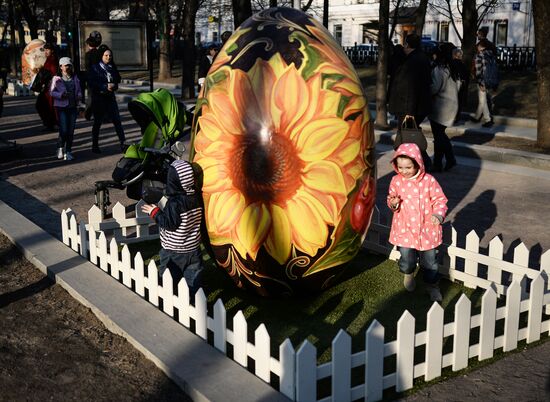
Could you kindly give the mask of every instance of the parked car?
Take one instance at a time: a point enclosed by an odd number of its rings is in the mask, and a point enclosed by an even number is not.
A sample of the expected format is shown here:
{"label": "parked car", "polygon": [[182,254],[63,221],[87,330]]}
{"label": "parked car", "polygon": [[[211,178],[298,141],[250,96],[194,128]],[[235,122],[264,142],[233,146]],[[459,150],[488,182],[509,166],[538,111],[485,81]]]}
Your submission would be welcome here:
{"label": "parked car", "polygon": [[423,39],[421,41],[421,49],[427,54],[433,54],[438,47],[439,47],[439,42],[433,40]]}

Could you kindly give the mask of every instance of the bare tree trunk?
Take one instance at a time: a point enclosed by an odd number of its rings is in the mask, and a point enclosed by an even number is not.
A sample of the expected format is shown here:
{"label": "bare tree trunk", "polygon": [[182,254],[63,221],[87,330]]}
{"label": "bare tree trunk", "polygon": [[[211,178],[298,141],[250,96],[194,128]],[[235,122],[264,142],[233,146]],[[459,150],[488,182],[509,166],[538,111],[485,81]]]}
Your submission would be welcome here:
{"label": "bare tree trunk", "polygon": [[535,35],[535,44],[537,64],[538,103],[537,144],[542,147],[550,149],[550,121],[548,118],[548,112],[550,109],[550,49],[547,44],[547,36],[550,25],[550,3],[546,0],[533,0],[533,8]]}
{"label": "bare tree trunk", "polygon": [[464,53],[463,57],[465,65],[469,68],[471,68],[473,59],[476,52],[475,46],[476,42],[476,38],[478,15],[476,4],[476,0],[464,0],[463,3],[462,17],[463,21],[463,28],[462,49]]}
{"label": "bare tree trunk", "polygon": [[[24,18],[28,26],[31,39],[38,39],[38,19],[35,13],[30,6],[28,0],[22,0],[18,2],[20,7],[20,12]],[[25,43],[24,39],[22,39],[22,43]]]}
{"label": "bare tree trunk", "polygon": [[328,29],[329,13],[329,0],[324,0],[323,3],[323,26]]}
{"label": "bare tree trunk", "polygon": [[379,22],[378,43],[378,52],[379,52],[376,77],[376,118],[375,123],[377,127],[384,128],[388,128],[387,115],[387,74],[388,64],[389,38],[388,34],[389,26],[389,0],[380,0]]}
{"label": "bare tree trunk", "polygon": [[199,4],[198,0],[186,0],[184,5],[183,20],[183,38],[184,44],[182,66],[182,99],[190,99],[195,97],[195,81],[196,51],[194,42],[196,13],[198,9]]}
{"label": "bare tree trunk", "polygon": [[252,14],[251,0],[232,0],[234,19],[234,24],[235,28],[239,27],[245,20],[249,18]]}
{"label": "bare tree trunk", "polygon": [[160,0],[159,5],[160,17],[158,21],[160,41],[159,71],[159,75],[158,79],[162,81],[172,77],[170,66],[170,29],[171,25],[170,21],[169,4],[168,0]]}
{"label": "bare tree trunk", "polygon": [[20,55],[16,44],[15,37],[16,28],[15,24],[14,7],[13,0],[9,0],[8,5],[9,8],[8,13],[8,18],[10,26],[11,46],[11,65],[10,69],[17,77],[21,77],[22,72],[18,64],[18,60],[20,60]]}
{"label": "bare tree trunk", "polygon": [[422,37],[423,26],[424,26],[428,1],[429,0],[420,0],[419,7],[418,5],[416,17],[415,28],[416,34]]}

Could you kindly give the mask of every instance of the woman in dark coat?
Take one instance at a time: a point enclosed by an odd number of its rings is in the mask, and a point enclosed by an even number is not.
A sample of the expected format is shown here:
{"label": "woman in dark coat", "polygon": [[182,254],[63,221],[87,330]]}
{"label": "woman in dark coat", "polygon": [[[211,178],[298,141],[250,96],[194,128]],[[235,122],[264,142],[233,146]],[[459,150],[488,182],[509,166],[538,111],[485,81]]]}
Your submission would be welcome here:
{"label": "woman in dark coat", "polygon": [[88,77],[88,82],[92,97],[92,106],[94,121],[92,131],[92,152],[96,153],[100,153],[99,142],[99,131],[105,115],[109,116],[115,128],[119,140],[121,151],[124,151],[124,147],[125,135],[122,126],[118,106],[116,100],[115,93],[121,80],[120,75],[113,60],[112,52],[106,45],[101,45],[98,49],[101,58],[100,62],[91,66]]}
{"label": "woman in dark coat", "polygon": [[[36,105],[36,109],[45,127],[49,130],[54,130],[58,121],[56,112],[53,105],[53,101],[49,90],[52,77],[57,74],[58,62],[54,52],[54,46],[48,43],[44,45],[44,51],[46,56],[46,60],[43,67],[39,70],[45,70],[37,75],[37,80],[39,76],[44,80],[42,88],[37,98]],[[48,72],[45,75],[44,72]]]}

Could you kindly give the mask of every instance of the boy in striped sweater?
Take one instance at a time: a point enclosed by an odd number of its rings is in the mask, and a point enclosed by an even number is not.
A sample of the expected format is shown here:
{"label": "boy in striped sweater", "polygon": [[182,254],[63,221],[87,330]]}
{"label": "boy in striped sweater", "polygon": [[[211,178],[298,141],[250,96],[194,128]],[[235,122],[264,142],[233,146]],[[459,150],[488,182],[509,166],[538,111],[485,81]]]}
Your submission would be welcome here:
{"label": "boy in striped sweater", "polygon": [[149,214],[159,226],[161,243],[160,258],[160,267],[159,274],[162,275],[166,269],[170,270],[174,283],[175,289],[182,276],[187,281],[192,298],[201,285],[201,275],[203,268],[200,248],[201,236],[201,223],[203,211],[198,195],[195,189],[195,181],[192,167],[189,162],[181,160],[175,160],[168,169],[166,192],[168,200],[163,210],[155,205],[147,204],[142,206],[142,211]]}

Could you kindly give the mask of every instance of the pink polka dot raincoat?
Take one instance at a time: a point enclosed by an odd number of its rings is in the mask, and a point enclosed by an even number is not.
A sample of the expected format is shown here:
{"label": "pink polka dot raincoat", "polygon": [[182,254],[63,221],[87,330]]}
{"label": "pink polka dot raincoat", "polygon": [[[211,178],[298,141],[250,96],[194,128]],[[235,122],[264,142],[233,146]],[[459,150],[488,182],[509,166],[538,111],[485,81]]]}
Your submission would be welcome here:
{"label": "pink polka dot raincoat", "polygon": [[[434,225],[431,220],[433,214],[443,222],[447,211],[447,200],[440,185],[432,175],[426,173],[420,151],[416,144],[406,143],[400,145],[395,152],[391,161],[393,167],[397,174],[391,180],[388,196],[388,205],[394,212],[391,227],[389,242],[396,246],[411,248],[421,251],[433,249],[440,245],[442,241],[442,225]],[[418,174],[408,179],[399,174],[396,163],[396,158],[404,154],[414,159],[420,167]],[[400,203],[396,210],[392,209],[389,202],[389,198],[396,195],[400,197]]]}

